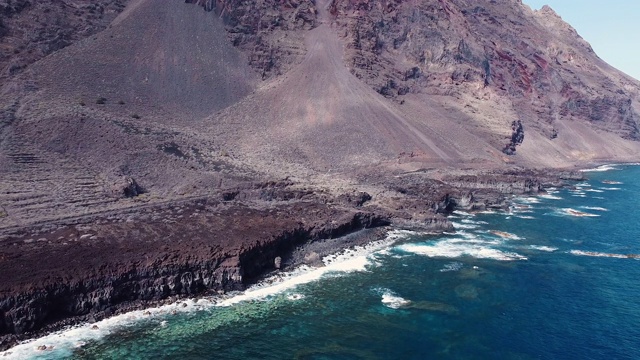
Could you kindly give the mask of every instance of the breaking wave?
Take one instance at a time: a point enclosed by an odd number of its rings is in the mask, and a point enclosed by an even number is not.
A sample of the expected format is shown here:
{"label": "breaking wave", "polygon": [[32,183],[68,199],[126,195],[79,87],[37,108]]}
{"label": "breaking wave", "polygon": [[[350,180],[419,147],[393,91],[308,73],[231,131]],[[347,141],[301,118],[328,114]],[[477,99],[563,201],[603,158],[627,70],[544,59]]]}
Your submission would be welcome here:
{"label": "breaking wave", "polygon": [[446,258],[452,258],[471,257],[481,259],[490,259],[502,261],[527,260],[527,257],[513,252],[506,252],[488,246],[488,242],[472,242],[462,239],[448,239],[426,244],[404,244],[397,247],[398,250],[406,252],[429,257]]}
{"label": "breaking wave", "polygon": [[[299,285],[316,281],[329,274],[344,274],[354,272],[366,271],[368,267],[376,264],[372,260],[374,254],[389,247],[398,240],[415,233],[407,231],[392,231],[386,239],[370,243],[364,246],[358,246],[327,257],[322,259],[324,266],[317,268],[302,266],[293,271],[279,274],[268,278],[240,293],[231,293],[226,297],[221,299],[213,298],[191,299],[182,300],[175,303],[154,308],[134,311],[102,320],[93,324],[84,324],[52,333],[41,338],[33,339],[20,344],[0,354],[3,359],[26,359],[49,354],[55,358],[72,356],[74,349],[83,347],[87,342],[97,340],[136,324],[144,322],[156,323],[160,327],[166,326],[166,316],[171,315],[208,310],[218,307],[229,307],[243,302],[264,300],[272,296],[284,293],[283,299],[290,301],[296,301],[304,299],[304,295],[294,292],[286,293]],[[38,350],[43,348],[47,350]]]}
{"label": "breaking wave", "polygon": [[453,262],[451,263],[445,264],[442,269],[438,270],[441,272],[445,272],[458,271],[461,269],[462,269],[463,265],[461,262]]}
{"label": "breaking wave", "polygon": [[324,266],[317,268],[313,268],[306,266],[302,266],[294,271],[266,279],[261,282],[238,294],[216,302],[215,306],[231,306],[245,301],[260,300],[296,287],[296,286],[316,281],[328,274],[335,273],[345,273],[361,271],[366,271],[367,266],[376,264],[372,261],[372,255],[376,252],[385,249],[398,239],[401,233],[396,231],[396,236],[389,236],[387,239],[371,243],[364,246],[359,246],[352,249],[348,249],[336,254],[328,256],[322,259]]}
{"label": "breaking wave", "polygon": [[539,196],[541,197],[539,198],[554,200],[561,200],[564,198],[551,194],[544,194]]}
{"label": "breaking wave", "polygon": [[412,302],[403,298],[398,295],[392,291],[388,289],[381,289],[383,292],[381,296],[381,301],[383,305],[389,308],[394,309],[398,309],[407,306]]}
{"label": "breaking wave", "polygon": [[529,248],[536,250],[548,252],[553,252],[558,250],[558,248],[548,246],[536,245],[530,245]]}
{"label": "breaking wave", "polygon": [[455,229],[476,229],[480,227],[481,226],[477,224],[473,224],[467,223],[468,224],[456,222],[452,222],[452,226],[453,225]]}
{"label": "breaking wave", "polygon": [[610,211],[607,209],[602,207],[590,206],[582,206],[581,208],[583,209],[599,211]]}
{"label": "breaking wave", "polygon": [[585,212],[571,208],[559,208],[561,209],[556,209],[554,213],[555,214],[563,216],[584,217],[599,217],[600,215]]}
{"label": "breaking wave", "polygon": [[624,259],[640,259],[640,254],[622,254],[612,253],[596,252],[590,251],[574,250],[570,250],[569,253],[580,256],[601,257],[617,258]]}
{"label": "breaking wave", "polygon": [[620,169],[612,165],[602,165],[595,168],[587,169],[583,169],[579,171],[583,172],[602,172],[615,170],[619,170]]}

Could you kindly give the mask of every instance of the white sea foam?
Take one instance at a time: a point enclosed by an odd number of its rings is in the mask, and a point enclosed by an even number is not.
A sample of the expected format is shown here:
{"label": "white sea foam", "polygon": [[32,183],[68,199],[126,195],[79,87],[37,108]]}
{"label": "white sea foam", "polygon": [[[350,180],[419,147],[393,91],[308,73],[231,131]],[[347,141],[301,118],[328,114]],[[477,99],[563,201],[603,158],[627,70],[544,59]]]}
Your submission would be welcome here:
{"label": "white sea foam", "polygon": [[[102,320],[94,324],[84,324],[56,332],[43,337],[22,343],[0,354],[3,359],[26,359],[46,354],[36,349],[40,346],[54,347],[50,350],[45,351],[57,357],[69,357],[74,348],[85,346],[88,341],[97,340],[103,337],[143,321],[157,322],[158,326],[166,326],[165,317],[170,314],[193,312],[209,309],[219,306],[230,306],[247,300],[264,300],[270,296],[285,292],[299,285],[320,279],[322,276],[333,273],[337,274],[358,271],[364,271],[372,264],[371,255],[383,249],[387,248],[397,240],[415,233],[407,231],[393,231],[386,239],[344,251],[335,255],[328,256],[322,259],[325,266],[318,268],[303,266],[289,273],[268,279],[250,288],[246,291],[225,299],[186,299],[173,304],[142,310],[134,311]],[[293,301],[303,299],[303,294],[293,292],[285,297]]]}
{"label": "white sea foam", "polygon": [[564,216],[583,217],[597,217],[601,215],[599,215],[585,212],[571,208],[559,208],[561,209],[556,209],[555,214]]}
{"label": "white sea foam", "polygon": [[442,272],[445,272],[458,271],[463,268],[463,263],[459,262],[454,262],[446,264],[445,264],[443,268],[438,271]]}
{"label": "white sea foam", "polygon": [[484,244],[477,244],[461,241],[442,240],[427,244],[405,244],[398,246],[398,249],[410,253],[431,257],[458,258],[467,256],[476,258],[500,260],[501,261],[528,260],[525,256],[512,252],[505,252],[489,247]]}
{"label": "white sea foam", "polygon": [[513,205],[509,207],[509,214],[532,213],[533,212],[532,207],[528,205],[524,205],[514,204]]}
{"label": "white sea foam", "polygon": [[580,256],[601,257],[617,258],[626,259],[632,258],[635,259],[639,259],[640,255],[636,254],[620,254],[610,253],[596,252],[577,250],[570,250],[569,253]]}
{"label": "white sea foam", "polygon": [[595,189],[587,189],[584,191],[591,192],[600,193],[604,192],[603,190]]}
{"label": "white sea foam", "polygon": [[529,204],[535,204],[540,203],[540,200],[536,197],[525,197],[523,198],[516,198],[516,201],[520,203]]}
{"label": "white sea foam", "polygon": [[604,190],[613,191],[621,190],[621,188],[617,187],[601,187],[600,189]]}
{"label": "white sea foam", "polygon": [[391,236],[384,240],[372,243],[352,249],[348,249],[336,254],[328,256],[322,259],[324,266],[317,268],[311,268],[307,266],[303,266],[296,270],[287,274],[284,276],[266,280],[250,288],[243,292],[226,299],[216,302],[216,306],[231,306],[246,301],[260,300],[283,292],[297,286],[315,281],[330,273],[345,273],[361,271],[366,271],[367,266],[372,264],[372,254],[391,245],[402,233],[396,232],[397,237]]}
{"label": "white sea foam", "polygon": [[548,252],[553,252],[558,250],[558,248],[548,246],[536,245],[530,245],[529,248],[536,250]]}
{"label": "white sea foam", "polygon": [[515,216],[521,219],[530,219],[528,220],[536,219],[535,217],[526,215],[517,215]]}
{"label": "white sea foam", "polygon": [[452,222],[452,226],[453,225],[455,229],[476,229],[480,227],[479,225],[475,224],[467,224],[456,222]]}
{"label": "white sea foam", "polygon": [[294,301],[295,301],[299,300],[304,299],[305,296],[302,294],[296,293],[291,294],[287,295],[287,299]]}
{"label": "white sea foam", "polygon": [[607,209],[602,207],[590,206],[583,206],[580,208],[585,209],[599,211],[610,211]]}
{"label": "white sea foam", "polygon": [[[107,335],[142,321],[156,322],[160,327],[167,323],[163,318],[170,314],[192,312],[210,308],[214,302],[207,299],[187,299],[176,303],[155,308],[134,311],[102,320],[93,324],[85,324],[52,333],[44,337],[24,342],[0,354],[3,359],[25,359],[32,358],[46,354],[51,354],[57,357],[66,357],[71,356],[73,349],[84,346],[88,341],[97,340]],[[43,351],[37,350],[41,345],[53,349]]]}
{"label": "white sea foam", "polygon": [[452,212],[453,214],[464,217],[472,217],[476,215],[474,214],[458,210],[456,210]]}
{"label": "white sea foam", "polygon": [[[467,240],[474,240],[478,239],[478,235],[476,233],[468,232],[464,230],[459,230],[453,235],[457,235]],[[477,230],[475,231],[477,232],[481,232],[483,231]],[[454,240],[460,240],[458,239],[451,239]]]}
{"label": "white sea foam", "polygon": [[386,289],[382,295],[381,302],[387,307],[394,309],[398,309],[411,303],[411,301],[405,299],[399,296],[390,290]]}
{"label": "white sea foam", "polygon": [[623,184],[623,182],[610,180],[602,180],[601,182],[605,184],[612,185],[619,185]]}
{"label": "white sea foam", "polygon": [[496,230],[489,230],[488,233],[492,235],[497,236],[503,239],[514,240],[522,240],[522,238],[521,238],[515,234],[510,233],[502,231]]}
{"label": "white sea foam", "polygon": [[620,170],[612,165],[602,165],[595,168],[587,169],[583,169],[579,171],[584,172],[601,172],[615,170]]}
{"label": "white sea foam", "polygon": [[561,200],[564,198],[550,194],[542,194],[544,195],[540,195],[540,198],[548,199],[553,200]]}
{"label": "white sea foam", "polygon": [[496,211],[491,209],[487,209],[487,210],[480,211],[477,213],[482,214],[494,214],[498,213]]}
{"label": "white sea foam", "polygon": [[447,241],[453,244],[470,244],[491,245],[502,245],[504,242],[500,240],[488,240],[477,238],[466,238],[462,239],[450,239]]}
{"label": "white sea foam", "polygon": [[461,222],[467,224],[476,224],[474,225],[483,224],[488,224],[488,222],[484,221],[468,219],[462,219]]}

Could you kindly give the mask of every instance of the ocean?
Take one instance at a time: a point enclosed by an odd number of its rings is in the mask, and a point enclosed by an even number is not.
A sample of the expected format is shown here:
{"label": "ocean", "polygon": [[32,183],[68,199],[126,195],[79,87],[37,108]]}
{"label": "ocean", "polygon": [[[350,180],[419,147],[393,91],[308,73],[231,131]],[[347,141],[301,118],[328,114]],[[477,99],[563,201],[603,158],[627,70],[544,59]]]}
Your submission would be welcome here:
{"label": "ocean", "polygon": [[[640,359],[640,166],[603,166],[586,173],[589,179],[566,189],[551,189],[547,195],[517,198],[509,211],[473,214],[454,212],[455,232],[436,237],[409,232],[394,232],[388,239],[326,259],[324,268],[301,268],[292,273],[271,278],[246,291],[218,301],[211,299],[190,300],[146,311],[138,311],[64,331],[21,345],[2,354],[8,358],[69,359],[475,359]],[[41,344],[53,349],[37,350]]]}

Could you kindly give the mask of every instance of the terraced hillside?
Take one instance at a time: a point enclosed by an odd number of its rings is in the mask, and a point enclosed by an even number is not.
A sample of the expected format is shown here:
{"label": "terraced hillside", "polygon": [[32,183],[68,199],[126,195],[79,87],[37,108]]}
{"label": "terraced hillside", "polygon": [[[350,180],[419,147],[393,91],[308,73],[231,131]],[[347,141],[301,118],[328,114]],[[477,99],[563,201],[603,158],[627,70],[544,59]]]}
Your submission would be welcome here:
{"label": "terraced hillside", "polygon": [[[515,0],[476,2],[462,0],[362,1],[160,1],[105,2],[88,7],[75,2],[61,2],[55,13],[42,3],[26,5],[16,0],[2,3],[3,11],[12,13],[4,22],[3,50],[20,48],[17,34],[34,26],[62,27],[69,40],[52,53],[43,52],[24,61],[26,65],[2,79],[0,103],[1,227],[13,227],[54,218],[140,205],[139,201],[152,202],[218,193],[243,181],[292,179],[296,184],[336,192],[362,188],[384,194],[384,186],[369,184],[363,179],[424,169],[507,169],[513,167],[566,167],[600,161],[636,161],[640,148],[638,141],[639,83],[605,64],[577,34],[548,7],[536,12]],[[504,151],[512,141],[513,121],[521,120],[525,141],[512,147],[516,151]],[[22,54],[4,55],[9,62],[22,58]]]}

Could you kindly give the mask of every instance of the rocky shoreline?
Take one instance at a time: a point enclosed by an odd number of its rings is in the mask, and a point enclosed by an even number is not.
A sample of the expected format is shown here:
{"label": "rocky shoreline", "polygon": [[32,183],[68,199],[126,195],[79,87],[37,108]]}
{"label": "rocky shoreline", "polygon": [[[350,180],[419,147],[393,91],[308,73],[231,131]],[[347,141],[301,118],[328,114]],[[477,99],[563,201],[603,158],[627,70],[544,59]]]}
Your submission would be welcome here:
{"label": "rocky shoreline", "polygon": [[390,229],[409,229],[436,233],[453,229],[445,214],[460,209],[471,211],[507,207],[510,196],[543,193],[545,186],[561,186],[564,180],[579,180],[582,175],[577,173],[516,171],[486,174],[454,174],[440,181],[416,172],[391,179],[370,179],[371,186],[383,180],[387,188],[373,196],[365,192],[347,192],[338,195],[296,187],[292,182],[277,182],[232,189],[213,196],[146,206],[119,214],[93,215],[82,221],[75,219],[1,233],[0,271],[3,275],[0,291],[0,349],[5,350],[18,342],[83,322],[92,322],[124,312],[155,306],[183,298],[221,294],[229,291],[242,290],[268,273],[293,268],[302,264],[321,265],[320,258],[338,251],[384,238]]}

